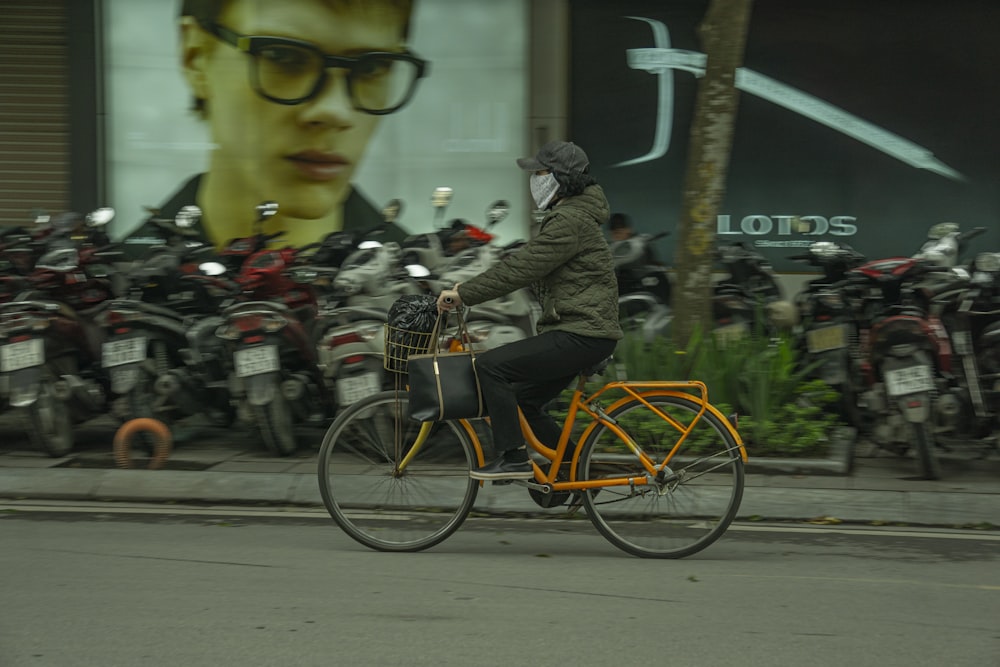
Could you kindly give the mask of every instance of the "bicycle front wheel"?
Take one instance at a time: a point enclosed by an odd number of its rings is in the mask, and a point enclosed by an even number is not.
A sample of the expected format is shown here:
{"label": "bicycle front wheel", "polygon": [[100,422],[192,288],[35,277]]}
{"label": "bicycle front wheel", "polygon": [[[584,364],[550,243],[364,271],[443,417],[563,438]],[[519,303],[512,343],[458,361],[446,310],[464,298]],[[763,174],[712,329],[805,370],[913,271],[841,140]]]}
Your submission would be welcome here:
{"label": "bicycle front wheel", "polygon": [[423,425],[408,418],[408,400],[406,392],[386,391],[366,398],[343,410],[325,434],[318,458],[319,486],[324,503],[334,521],[353,539],[373,549],[384,551],[418,551],[438,544],[459,528],[474,504],[479,485],[468,476],[475,457],[473,444],[458,422],[431,423],[419,448],[410,456]]}
{"label": "bicycle front wheel", "polygon": [[[612,486],[582,492],[584,505],[595,528],[614,545],[633,555],[651,558],[682,558],[700,551],[718,539],[732,522],[741,501],[744,485],[744,467],[735,438],[716,415],[706,411],[698,420],[688,438],[660,476],[650,479],[634,453],[606,426],[598,425],[581,446],[577,478],[585,480],[615,477],[632,477],[646,484]],[[638,400],[631,400],[610,411],[609,415],[658,467],[682,434]],[[685,427],[693,422],[701,406],[696,400],[674,395],[657,395],[651,392],[643,395],[644,399]]]}

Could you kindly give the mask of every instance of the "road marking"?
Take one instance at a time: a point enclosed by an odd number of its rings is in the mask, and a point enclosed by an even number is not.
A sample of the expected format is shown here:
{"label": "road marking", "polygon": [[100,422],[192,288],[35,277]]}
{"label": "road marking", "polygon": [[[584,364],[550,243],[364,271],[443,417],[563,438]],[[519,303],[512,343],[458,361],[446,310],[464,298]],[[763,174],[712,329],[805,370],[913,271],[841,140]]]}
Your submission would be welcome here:
{"label": "road marking", "polygon": [[114,514],[193,515],[216,515],[270,518],[274,517],[287,518],[313,518],[329,520],[331,516],[323,509],[296,508],[285,510],[261,510],[223,506],[206,507],[147,505],[95,505],[23,504],[0,504],[0,513],[7,512],[14,516],[20,512],[47,513]]}
{"label": "road marking", "polygon": [[823,534],[865,535],[887,537],[908,537],[986,541],[1000,541],[1000,534],[995,532],[971,531],[960,529],[947,529],[947,533],[942,529],[911,530],[881,529],[877,527],[849,527],[839,526],[834,528],[829,526],[755,525],[739,524],[733,523],[727,531],[758,532],[777,532]]}

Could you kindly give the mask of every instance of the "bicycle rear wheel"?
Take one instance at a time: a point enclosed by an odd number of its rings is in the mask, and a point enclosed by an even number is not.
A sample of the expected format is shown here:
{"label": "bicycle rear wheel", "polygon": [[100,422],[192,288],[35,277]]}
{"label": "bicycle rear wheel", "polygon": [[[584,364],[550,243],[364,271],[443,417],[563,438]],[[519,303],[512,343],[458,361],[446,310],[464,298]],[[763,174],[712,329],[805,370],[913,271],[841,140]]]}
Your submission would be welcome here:
{"label": "bicycle rear wheel", "polygon": [[[741,501],[744,485],[744,468],[735,439],[716,415],[706,411],[671,462],[663,481],[650,480],[644,485],[607,487],[582,492],[584,505],[593,524],[601,534],[617,547],[635,556],[653,558],[682,558],[704,549],[723,534],[735,516]],[[627,476],[646,479],[647,471],[621,440],[605,426],[599,424],[581,446],[577,478],[585,480]],[[680,437],[680,432],[652,412],[640,400],[631,400],[608,413],[658,466]],[[693,399],[650,392],[643,395],[644,399],[685,426],[691,425],[701,405]]]}
{"label": "bicycle rear wheel", "polygon": [[407,392],[387,391],[364,398],[342,411],[325,435],[318,458],[319,486],[325,506],[336,523],[356,541],[379,551],[418,551],[438,544],[459,528],[474,504],[480,485],[469,477],[470,468],[475,460],[474,446],[458,422],[431,423],[429,434],[415,455],[400,469],[400,464],[414,445],[422,425],[408,418]]}

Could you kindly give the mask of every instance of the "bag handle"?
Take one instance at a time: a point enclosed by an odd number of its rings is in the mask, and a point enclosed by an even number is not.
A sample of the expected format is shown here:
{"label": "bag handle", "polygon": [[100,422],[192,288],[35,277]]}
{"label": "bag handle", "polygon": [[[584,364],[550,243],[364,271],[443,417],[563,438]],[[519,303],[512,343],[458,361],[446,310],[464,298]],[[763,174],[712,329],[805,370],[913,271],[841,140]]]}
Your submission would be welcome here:
{"label": "bag handle", "polygon": [[[444,311],[438,315],[432,332],[431,343],[433,347],[432,356],[438,358],[440,351],[440,346],[439,342],[442,331],[446,328],[449,315],[449,311]],[[455,309],[458,323],[457,335],[459,340],[468,342],[468,351],[473,360],[475,360],[476,354],[473,348],[471,336],[468,330],[466,322],[460,308]]]}

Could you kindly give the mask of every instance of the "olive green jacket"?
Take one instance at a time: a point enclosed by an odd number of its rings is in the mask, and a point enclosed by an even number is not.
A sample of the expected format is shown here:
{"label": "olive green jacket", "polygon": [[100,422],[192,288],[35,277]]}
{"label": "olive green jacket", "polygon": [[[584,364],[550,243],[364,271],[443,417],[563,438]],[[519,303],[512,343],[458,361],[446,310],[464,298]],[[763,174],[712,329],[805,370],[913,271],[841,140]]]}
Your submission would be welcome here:
{"label": "olive green jacket", "polygon": [[547,214],[541,224],[539,233],[509,257],[459,286],[459,295],[464,305],[473,306],[525,287],[534,287],[542,305],[542,314],[538,322],[538,331],[559,330],[597,338],[622,339],[622,332],[618,319],[618,292],[612,257],[601,227],[608,220],[609,206],[602,189],[592,184],[582,194],[562,199]]}

